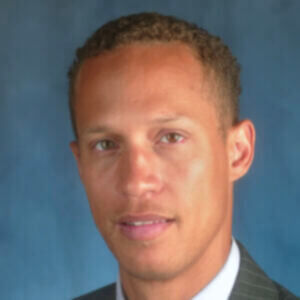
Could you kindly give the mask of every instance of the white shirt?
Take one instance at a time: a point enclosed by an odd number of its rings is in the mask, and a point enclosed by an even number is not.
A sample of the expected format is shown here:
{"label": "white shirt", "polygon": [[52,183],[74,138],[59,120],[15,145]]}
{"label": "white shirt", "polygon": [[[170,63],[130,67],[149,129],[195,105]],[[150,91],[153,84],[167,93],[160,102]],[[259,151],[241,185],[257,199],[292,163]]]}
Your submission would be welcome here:
{"label": "white shirt", "polygon": [[[235,282],[238,273],[240,262],[240,253],[237,244],[233,238],[230,251],[227,259],[225,263],[214,279],[196,295],[190,300],[209,300],[214,299],[223,300],[227,300],[229,297]],[[116,288],[116,300],[125,300],[121,287],[120,276],[117,281]]]}

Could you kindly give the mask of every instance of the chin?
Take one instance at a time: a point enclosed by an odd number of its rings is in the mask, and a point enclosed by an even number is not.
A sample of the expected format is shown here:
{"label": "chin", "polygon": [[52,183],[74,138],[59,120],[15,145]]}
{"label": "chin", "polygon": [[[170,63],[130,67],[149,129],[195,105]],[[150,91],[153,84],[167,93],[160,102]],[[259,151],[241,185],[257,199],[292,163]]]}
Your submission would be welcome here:
{"label": "chin", "polygon": [[142,265],[137,266],[131,265],[130,267],[126,266],[120,265],[121,269],[131,276],[138,279],[146,281],[162,281],[169,280],[175,277],[179,272],[176,272],[173,268],[169,268],[166,266],[153,266],[153,265],[149,267],[147,266],[140,266]]}
{"label": "chin", "polygon": [[149,256],[145,255],[130,257],[123,258],[123,261],[119,256],[120,269],[131,276],[135,278],[147,281],[163,281],[170,280],[174,278],[179,274],[185,270],[189,263],[186,259],[176,259],[169,254],[173,252],[167,251],[169,252],[164,252],[168,255],[161,255],[159,256],[157,252]]}

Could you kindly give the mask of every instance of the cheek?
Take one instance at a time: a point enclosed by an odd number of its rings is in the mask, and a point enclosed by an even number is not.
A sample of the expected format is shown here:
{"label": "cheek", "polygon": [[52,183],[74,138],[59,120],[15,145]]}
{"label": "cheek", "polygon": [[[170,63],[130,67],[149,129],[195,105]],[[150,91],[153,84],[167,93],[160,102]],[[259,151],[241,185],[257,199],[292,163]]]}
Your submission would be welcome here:
{"label": "cheek", "polygon": [[215,208],[220,206],[220,202],[226,199],[226,186],[224,168],[225,163],[220,155],[218,155],[212,151],[208,151],[208,154],[191,153],[190,155],[185,155],[168,165],[168,171],[166,181],[172,194],[171,199],[177,199],[177,204],[180,208],[180,211],[188,210],[192,215],[195,209],[200,210],[203,215],[211,213]]}
{"label": "cheek", "polygon": [[167,175],[165,180],[170,189],[172,193],[176,194],[175,200],[178,197],[179,204],[186,203],[188,206],[191,202],[190,198],[193,193],[201,189],[200,187],[206,172],[205,171],[207,167],[205,160],[198,157],[183,155],[182,158],[176,160],[169,164],[168,163],[168,168]]}
{"label": "cheek", "polygon": [[110,210],[113,203],[114,203],[113,199],[113,193],[115,189],[113,187],[113,181],[111,180],[111,176],[110,172],[106,172],[99,164],[95,163],[90,164],[86,163],[85,167],[82,170],[82,179],[85,189],[90,205],[94,217],[96,217],[95,214],[101,214],[101,215],[105,214]]}
{"label": "cheek", "polygon": [[116,201],[117,197],[113,194],[114,190],[113,185],[108,174],[104,174],[95,165],[88,167],[84,170],[82,178],[86,193],[88,199],[91,212],[93,216],[94,221],[98,229],[105,240],[113,233],[113,228],[112,223],[114,215],[116,209]]}

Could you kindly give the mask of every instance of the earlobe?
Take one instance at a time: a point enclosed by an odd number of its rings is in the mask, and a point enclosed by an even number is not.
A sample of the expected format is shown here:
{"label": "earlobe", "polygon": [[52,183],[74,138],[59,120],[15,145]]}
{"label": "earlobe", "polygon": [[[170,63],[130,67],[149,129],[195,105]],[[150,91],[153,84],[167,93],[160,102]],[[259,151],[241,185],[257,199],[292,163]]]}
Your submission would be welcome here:
{"label": "earlobe", "polygon": [[79,158],[79,150],[78,143],[77,141],[73,141],[71,142],[70,143],[70,147],[73,154],[76,160],[77,162]]}
{"label": "earlobe", "polygon": [[230,130],[228,139],[229,163],[230,177],[231,181],[235,181],[245,175],[249,169],[252,163],[254,157],[255,141],[255,129],[253,123],[249,120],[244,120],[237,124]]}
{"label": "earlobe", "polygon": [[70,143],[70,147],[73,154],[77,163],[78,171],[79,171],[79,175],[81,175],[80,160],[80,152],[79,148],[78,143],[77,141],[73,141]]}

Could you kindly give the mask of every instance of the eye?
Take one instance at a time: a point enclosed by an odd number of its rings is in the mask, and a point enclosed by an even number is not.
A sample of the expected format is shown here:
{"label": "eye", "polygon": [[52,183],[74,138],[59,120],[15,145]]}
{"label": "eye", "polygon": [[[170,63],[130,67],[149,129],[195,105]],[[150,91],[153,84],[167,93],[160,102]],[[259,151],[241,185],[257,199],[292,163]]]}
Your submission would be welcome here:
{"label": "eye", "polygon": [[173,132],[171,133],[169,133],[163,136],[160,140],[161,142],[166,143],[171,143],[169,144],[181,142],[184,138],[183,136],[177,133]]}
{"label": "eye", "polygon": [[111,140],[105,139],[103,140],[101,140],[97,142],[95,146],[96,150],[101,151],[107,151],[112,150],[117,148],[117,146],[115,142]]}

